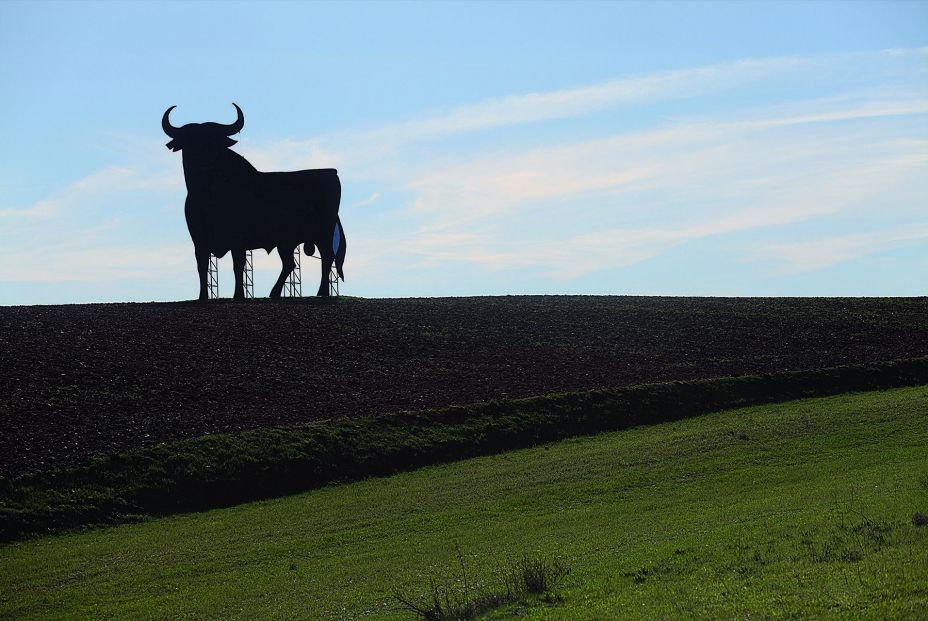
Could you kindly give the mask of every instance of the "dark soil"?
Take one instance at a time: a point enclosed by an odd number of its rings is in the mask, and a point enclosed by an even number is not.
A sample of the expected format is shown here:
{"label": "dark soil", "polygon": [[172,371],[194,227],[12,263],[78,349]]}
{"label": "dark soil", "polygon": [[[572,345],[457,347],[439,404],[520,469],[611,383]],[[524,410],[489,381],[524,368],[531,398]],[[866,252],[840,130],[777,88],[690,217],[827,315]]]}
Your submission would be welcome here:
{"label": "dark soil", "polygon": [[312,300],[187,303],[0,307],[0,474],[10,476],[74,465],[95,456],[192,436],[346,416],[361,416],[539,394],[659,381],[814,368],[928,355],[928,298],[909,299],[545,297],[520,297],[353,300]]}

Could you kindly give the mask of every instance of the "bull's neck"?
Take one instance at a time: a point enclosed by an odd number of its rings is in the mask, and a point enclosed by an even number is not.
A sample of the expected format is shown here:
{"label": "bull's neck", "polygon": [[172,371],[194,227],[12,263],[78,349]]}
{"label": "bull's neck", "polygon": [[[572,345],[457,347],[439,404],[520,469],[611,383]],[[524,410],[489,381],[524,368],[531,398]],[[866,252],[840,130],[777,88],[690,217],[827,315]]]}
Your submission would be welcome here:
{"label": "bull's neck", "polygon": [[184,173],[188,192],[200,189],[212,189],[216,182],[226,184],[232,179],[246,177],[257,174],[257,170],[241,155],[228,149],[204,151],[192,151],[185,148],[182,152]]}

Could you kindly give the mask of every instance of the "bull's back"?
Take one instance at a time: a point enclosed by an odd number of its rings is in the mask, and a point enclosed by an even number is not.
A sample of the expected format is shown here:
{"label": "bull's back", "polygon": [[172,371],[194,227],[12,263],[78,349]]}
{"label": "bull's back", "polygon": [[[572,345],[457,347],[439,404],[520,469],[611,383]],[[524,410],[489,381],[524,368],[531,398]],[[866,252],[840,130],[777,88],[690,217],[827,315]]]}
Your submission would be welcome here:
{"label": "bull's back", "polygon": [[306,206],[310,202],[313,208],[321,212],[332,212],[337,213],[340,201],[341,187],[336,169],[312,169],[303,171],[261,173],[262,183],[265,195],[269,199],[283,206],[293,207],[299,205]]}

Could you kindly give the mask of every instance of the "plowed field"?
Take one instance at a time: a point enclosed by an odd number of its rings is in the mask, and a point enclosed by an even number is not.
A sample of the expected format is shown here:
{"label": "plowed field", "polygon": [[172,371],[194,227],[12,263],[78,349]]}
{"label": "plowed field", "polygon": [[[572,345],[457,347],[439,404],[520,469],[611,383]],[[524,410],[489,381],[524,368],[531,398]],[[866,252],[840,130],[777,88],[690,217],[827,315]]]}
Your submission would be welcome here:
{"label": "plowed field", "polygon": [[660,381],[822,367],[928,355],[928,297],[907,299],[574,297],[519,296],[483,298],[363,299],[229,302],[0,307],[0,474],[7,476],[54,469],[122,450],[193,436],[345,416],[360,416],[546,393]]}

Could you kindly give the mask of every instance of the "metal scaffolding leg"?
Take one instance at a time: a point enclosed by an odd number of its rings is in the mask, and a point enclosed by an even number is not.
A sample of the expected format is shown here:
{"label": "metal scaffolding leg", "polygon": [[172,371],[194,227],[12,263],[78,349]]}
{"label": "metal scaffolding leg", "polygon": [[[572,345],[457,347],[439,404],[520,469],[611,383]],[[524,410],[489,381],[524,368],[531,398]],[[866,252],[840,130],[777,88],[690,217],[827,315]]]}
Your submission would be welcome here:
{"label": "metal scaffolding leg", "polygon": [[336,267],[333,263],[329,273],[328,283],[329,287],[329,296],[339,296],[339,279]]}
{"label": "metal scaffolding leg", "polygon": [[218,258],[210,253],[208,267],[208,299],[219,299],[219,275]]}
{"label": "metal scaffolding leg", "polygon": [[293,270],[284,283],[283,294],[284,297],[302,297],[301,280],[301,244],[294,249],[294,261],[295,265]]}
{"label": "metal scaffolding leg", "polygon": [[246,250],[245,260],[245,264],[243,272],[243,279],[244,295],[246,299],[254,299],[253,258],[252,250],[248,250]]}

